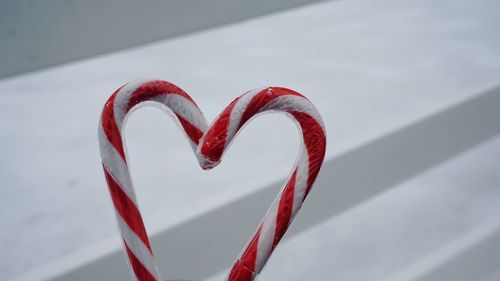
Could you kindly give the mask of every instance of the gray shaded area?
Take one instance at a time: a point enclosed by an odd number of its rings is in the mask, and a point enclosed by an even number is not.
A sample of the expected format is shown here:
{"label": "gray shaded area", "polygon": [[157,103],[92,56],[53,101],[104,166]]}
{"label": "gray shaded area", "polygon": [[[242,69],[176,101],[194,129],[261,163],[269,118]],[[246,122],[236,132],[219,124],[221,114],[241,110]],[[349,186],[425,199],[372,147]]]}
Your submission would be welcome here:
{"label": "gray shaded area", "polygon": [[[500,132],[500,125],[497,121],[500,116],[500,90],[498,88],[471,99],[335,158],[325,164],[318,179],[315,190],[307,201],[286,237],[292,236],[324,221],[410,177],[422,172],[456,154],[480,143]],[[152,241],[161,269],[175,276],[197,279],[203,279],[227,267],[241,248],[261,216],[260,210],[264,210],[278,189],[279,185],[271,186],[166,230],[154,236]],[[121,250],[112,253],[51,280],[126,280],[128,273]]]}
{"label": "gray shaded area", "polygon": [[497,269],[497,270],[488,275],[485,279],[482,279],[482,281],[496,281],[500,280],[500,269]]}
{"label": "gray shaded area", "polygon": [[484,280],[498,280],[498,275],[496,279],[492,279],[496,274],[495,270],[500,266],[500,225],[496,218],[494,220],[449,243],[429,256],[424,257],[422,261],[413,265],[400,274],[386,281],[428,281],[443,280],[464,281],[479,280],[482,278],[487,278]]}
{"label": "gray shaded area", "polygon": [[0,1],[0,78],[7,76],[105,53],[175,36],[282,10],[313,2],[320,0],[289,0],[267,1],[221,0],[202,1],[190,0],[155,0],[146,2],[129,0],[86,1],[68,0],[53,0],[47,1],[25,0],[21,1],[11,0]]}

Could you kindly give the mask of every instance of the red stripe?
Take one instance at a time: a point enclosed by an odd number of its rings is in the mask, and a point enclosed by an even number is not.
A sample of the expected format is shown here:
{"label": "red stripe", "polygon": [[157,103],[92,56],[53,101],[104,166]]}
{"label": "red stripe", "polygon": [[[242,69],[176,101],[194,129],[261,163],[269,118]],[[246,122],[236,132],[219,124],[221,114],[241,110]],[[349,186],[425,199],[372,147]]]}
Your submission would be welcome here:
{"label": "red stripe", "polygon": [[124,240],[124,243],[128,257],[129,257],[130,263],[136,276],[139,281],[157,281],[153,275],[153,274],[149,272],[137,258],[130,249],[126,242]]}
{"label": "red stripe", "polygon": [[104,169],[105,175],[111,195],[114,206],[117,211],[127,224],[146,246],[150,252],[152,252],[150,244],[148,238],[141,215],[138,209],[134,203],[129,197],[115,181],[103,165]]}
{"label": "red stripe", "polygon": [[214,162],[218,162],[223,154],[226,143],[227,131],[230,119],[231,112],[239,98],[238,97],[229,105],[225,108],[223,112],[218,116],[216,120],[208,130],[205,134],[204,138],[203,143],[200,149],[201,154],[208,158],[209,160]]}
{"label": "red stripe", "polygon": [[127,107],[127,111],[136,105],[140,103],[145,101],[149,101],[156,97],[160,95],[171,94],[176,94],[181,96],[187,99],[197,106],[191,97],[180,88],[173,84],[165,81],[159,80],[155,80],[153,81],[147,82],[142,85],[135,90],[131,95],[128,102]]}
{"label": "red stripe", "polygon": [[255,272],[250,269],[243,264],[242,264],[240,260],[238,260],[233,267],[230,273],[229,274],[228,281],[249,281],[253,280],[255,276]]}
{"label": "red stripe", "polygon": [[320,124],[313,117],[306,113],[301,112],[291,111],[290,114],[292,114],[302,128],[303,138],[305,146],[308,152],[309,160],[309,165],[307,186],[305,195],[304,199],[308,194],[318,174],[324,159],[326,148],[326,136]]}
{"label": "red stripe", "polygon": [[272,249],[274,249],[280,241],[283,236],[288,228],[290,222],[294,200],[294,192],[295,186],[297,169],[296,168],[292,175],[282,193],[281,196],[278,208],[278,212],[276,220],[276,226],[274,240]]}
{"label": "red stripe", "polygon": [[106,136],[109,141],[117,151],[124,161],[126,161],[125,154],[122,141],[120,132],[115,121],[114,112],[114,102],[117,94],[123,87],[123,86],[113,93],[106,103],[103,109],[102,116],[102,124],[104,132]]}
{"label": "red stripe", "polygon": [[242,255],[239,261],[242,264],[252,271],[255,271],[256,262],[257,250],[259,245],[258,244],[261,230],[261,226],[260,225],[257,231],[245,250],[245,251]]}
{"label": "red stripe", "polygon": [[181,115],[176,114],[177,117],[185,131],[189,138],[197,145],[198,145],[200,139],[203,135],[203,132],[199,129],[193,125],[185,119],[180,116]]}
{"label": "red stripe", "polygon": [[288,95],[293,95],[303,97],[302,95],[296,92],[286,88],[276,87],[271,87],[273,88],[268,88],[261,91],[253,97],[246,107],[239,124],[238,125],[238,130],[251,118],[256,114],[260,112],[260,110],[270,102],[276,98],[281,96]]}

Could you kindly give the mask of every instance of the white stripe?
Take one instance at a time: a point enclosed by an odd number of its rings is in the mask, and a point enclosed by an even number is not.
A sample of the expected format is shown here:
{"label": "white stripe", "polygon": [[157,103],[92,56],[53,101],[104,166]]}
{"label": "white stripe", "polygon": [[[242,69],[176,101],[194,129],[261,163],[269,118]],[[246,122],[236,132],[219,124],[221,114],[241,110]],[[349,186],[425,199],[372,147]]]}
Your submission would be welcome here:
{"label": "white stripe", "polygon": [[[205,133],[208,128],[208,125],[203,114],[199,109],[193,102],[186,98],[177,94],[173,93],[168,93],[156,97],[152,100],[162,105],[162,109],[167,108],[167,112],[170,115],[177,114],[199,130]],[[200,157],[197,153],[198,145],[191,139],[187,133],[182,127],[179,121],[178,123],[179,126],[183,132],[198,160],[200,162]],[[176,120],[179,119],[175,116],[171,116]]]}
{"label": "white stripe", "polygon": [[147,247],[142,241],[129,227],[122,217],[117,213],[117,215],[119,226],[122,231],[122,236],[131,251],[145,268],[154,276],[156,280],[161,281],[161,279],[157,264],[155,259]]}
{"label": "white stripe", "polygon": [[276,197],[264,217],[259,238],[257,250],[255,268],[255,272],[260,273],[260,272],[267,261],[271,253],[275,235],[276,227],[276,222],[278,211],[279,202],[281,197],[281,193],[280,195]]}
{"label": "white stripe", "polygon": [[284,95],[276,98],[271,101],[265,106],[263,107],[262,111],[267,110],[290,111],[296,111],[308,114],[312,116],[321,126],[324,132],[326,132],[322,119],[319,113],[312,103],[308,100],[302,97],[294,95]]}
{"label": "white stripe", "polygon": [[238,126],[240,123],[243,113],[245,112],[248,105],[254,96],[264,90],[264,88],[258,88],[260,89],[255,89],[248,92],[242,95],[238,100],[234,106],[230,114],[229,122],[227,130],[226,140],[224,150],[228,147],[238,130]]}
{"label": "white stripe", "polygon": [[300,208],[304,199],[305,193],[306,191],[309,172],[309,158],[307,150],[302,142],[301,147],[301,151],[297,160],[296,169],[297,170],[295,183],[293,205],[292,210],[291,221],[295,216]]}
{"label": "white stripe", "polygon": [[154,101],[158,102],[164,105],[190,123],[197,128],[204,132],[208,129],[208,125],[203,114],[193,102],[186,98],[178,94],[174,93],[166,93],[166,94],[155,97]]}
{"label": "white stripe", "polygon": [[130,96],[140,87],[146,83],[153,81],[151,80],[142,80],[140,81],[136,81],[129,83],[122,87],[116,96],[113,104],[114,116],[117,127],[120,133],[121,133],[124,121],[127,114],[127,109],[129,101]]}
{"label": "white stripe", "polygon": [[118,152],[108,139],[108,138],[104,132],[102,125],[102,120],[99,120],[99,127],[98,134],[100,149],[101,157],[103,164],[116,182],[120,187],[136,205],[136,198],[134,189],[132,184],[131,177],[126,164]]}

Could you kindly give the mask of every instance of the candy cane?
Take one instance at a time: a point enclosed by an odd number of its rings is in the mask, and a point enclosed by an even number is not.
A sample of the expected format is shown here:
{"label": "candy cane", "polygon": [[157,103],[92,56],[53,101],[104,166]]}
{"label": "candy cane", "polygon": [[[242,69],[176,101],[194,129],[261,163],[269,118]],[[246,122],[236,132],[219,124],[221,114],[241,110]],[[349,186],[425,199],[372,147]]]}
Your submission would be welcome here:
{"label": "candy cane", "polygon": [[302,144],[297,161],[287,182],[271,205],[252,238],[233,265],[227,280],[232,281],[251,281],[259,274],[295,216],[309,192],[322,164],[326,148],[326,138],[324,125],[321,116],[309,100],[300,94],[289,89],[277,87],[251,91],[234,100],[217,118],[202,138],[197,152],[205,159],[204,168],[211,168],[219,163],[223,154],[243,125],[255,115],[270,111],[283,112],[293,118],[299,126],[302,134]]}
{"label": "candy cane", "polygon": [[199,140],[207,128],[207,124],[202,113],[189,95],[176,86],[164,81],[149,81],[128,84],[120,88],[109,98],[104,107],[99,124],[99,139],[102,162],[106,179],[115,209],[120,230],[122,235],[124,248],[136,281],[161,281],[157,263],[154,257],[148,236],[139,210],[128,167],[121,132],[125,118],[132,108],[142,102],[151,101],[164,105],[172,112],[189,139],[193,150],[196,150]]}
{"label": "candy cane", "polygon": [[161,280],[158,269],[137,204],[127,165],[121,131],[127,113],[135,106],[142,102],[153,101],[164,105],[172,111],[188,137],[203,169],[213,168],[219,163],[224,152],[243,125],[255,115],[269,111],[283,112],[292,117],[298,124],[302,133],[302,147],[291,176],[271,205],[252,238],[233,266],[227,280],[232,281],[251,281],[260,273],[270,255],[281,239],[309,192],[322,164],[326,147],[325,129],[320,115],[311,103],[303,96],[291,90],[277,87],[251,91],[234,100],[217,118],[209,129],[202,113],[191,98],[183,91],[174,85],[163,81],[151,81],[129,84],[119,89],[110,97],[103,110],[99,128],[100,149],[105,174],[115,209],[124,244],[125,251],[136,280],[143,281]]}

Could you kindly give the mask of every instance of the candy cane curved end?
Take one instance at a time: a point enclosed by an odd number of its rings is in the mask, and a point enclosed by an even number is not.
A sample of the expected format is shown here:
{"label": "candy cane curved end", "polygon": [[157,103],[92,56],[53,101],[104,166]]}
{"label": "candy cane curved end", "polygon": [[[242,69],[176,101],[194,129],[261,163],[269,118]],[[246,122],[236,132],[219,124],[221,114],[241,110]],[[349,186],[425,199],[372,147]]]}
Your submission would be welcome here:
{"label": "candy cane curved end", "polygon": [[163,105],[170,109],[188,138],[194,151],[195,151],[201,137],[208,127],[203,115],[190,96],[174,84],[160,80],[150,80],[130,83],[121,87],[110,96],[103,109],[99,123],[99,142],[103,168],[115,210],[124,245],[125,252],[136,280],[143,281],[161,281],[160,274],[138,206],[128,167],[125,150],[123,143],[122,129],[127,116],[133,108],[144,102],[155,102]]}
{"label": "candy cane curved end", "polygon": [[226,148],[231,144],[239,129],[253,117],[258,114],[270,111],[285,113],[295,121],[303,132],[305,124],[301,124],[296,115],[301,113],[311,116],[318,124],[322,130],[318,137],[320,141],[326,142],[326,132],[323,121],[320,114],[311,102],[305,97],[299,93],[290,89],[281,87],[268,87],[250,91],[235,99],[216,119],[205,134],[201,139],[196,152],[201,167],[206,170],[216,167],[220,162]]}

